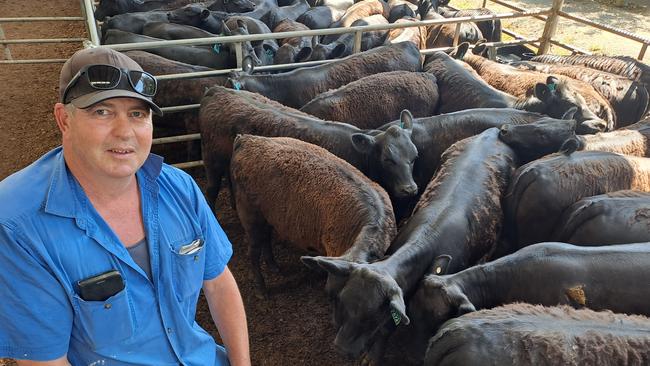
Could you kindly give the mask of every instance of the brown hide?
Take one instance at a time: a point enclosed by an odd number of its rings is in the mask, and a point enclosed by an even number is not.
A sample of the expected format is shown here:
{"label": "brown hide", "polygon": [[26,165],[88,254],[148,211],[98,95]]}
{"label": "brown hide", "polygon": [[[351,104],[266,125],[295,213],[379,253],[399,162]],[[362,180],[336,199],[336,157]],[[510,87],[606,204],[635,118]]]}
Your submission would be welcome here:
{"label": "brown hide", "polygon": [[[273,33],[294,31],[309,30],[309,28],[303,24],[290,19],[285,19],[279,23],[273,30]],[[294,46],[299,47],[310,44],[310,37],[292,37],[286,38],[278,39],[278,45],[281,46],[286,43],[290,44]]]}
{"label": "brown hide", "polygon": [[[391,29],[388,34],[385,44],[393,43],[397,43],[407,41],[414,43],[419,49],[426,49],[427,31],[426,27],[410,27],[412,28]],[[418,21],[418,19],[412,18],[402,18],[395,21],[395,24],[400,23],[406,23]]]}
{"label": "brown hide", "polygon": [[650,143],[648,140],[650,137],[650,121],[645,122],[641,122],[628,126],[624,129],[591,135],[577,136],[583,146],[580,147],[584,150],[599,151],[604,151],[629,155],[643,157],[650,157]]}
{"label": "brown hide", "polygon": [[244,134],[235,141],[231,167],[231,174],[236,195],[237,212],[250,239],[252,232],[264,230],[263,223],[268,223],[275,231],[280,239],[287,240],[302,249],[315,251],[322,255],[343,256],[352,261],[364,262],[381,258],[396,233],[395,223],[391,205],[387,193],[378,185],[370,180],[351,165],[320,147],[291,138],[269,138]]}
{"label": "brown hide", "polygon": [[399,119],[402,110],[407,109],[412,113],[413,117],[422,117],[434,115],[438,104],[438,89],[435,76],[429,73],[420,73],[404,71],[395,71],[376,74],[359,79],[340,88],[323,93],[318,96],[301,108],[301,111],[311,114],[325,120],[337,121],[349,123],[362,129],[375,129],[386,123]]}
{"label": "brown hide", "polygon": [[362,0],[349,7],[344,14],[337,23],[339,27],[350,27],[354,21],[377,14],[381,14],[387,17],[387,5],[380,0]]}
{"label": "brown hide", "polygon": [[[536,72],[518,69],[509,65],[504,65],[473,54],[465,54],[463,60],[472,66],[484,80],[494,87],[498,89],[520,98],[532,94],[535,84],[540,83],[545,84],[550,74]],[[607,121],[609,129],[613,129],[615,125],[615,115],[608,101],[595,91],[593,87],[585,82],[573,79],[563,76],[557,76],[560,81],[566,84],[580,96],[584,99],[591,111],[600,118]]]}

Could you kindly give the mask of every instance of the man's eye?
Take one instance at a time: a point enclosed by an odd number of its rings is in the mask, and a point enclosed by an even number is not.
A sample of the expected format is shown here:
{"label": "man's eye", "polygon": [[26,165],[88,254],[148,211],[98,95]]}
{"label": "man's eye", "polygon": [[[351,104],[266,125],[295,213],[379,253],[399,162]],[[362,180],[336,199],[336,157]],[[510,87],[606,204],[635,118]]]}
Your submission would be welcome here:
{"label": "man's eye", "polygon": [[93,112],[96,114],[102,116],[108,115],[109,113],[109,111],[105,109],[97,109]]}
{"label": "man's eye", "polygon": [[145,118],[147,115],[148,114],[144,111],[135,111],[131,112],[132,117],[137,118]]}

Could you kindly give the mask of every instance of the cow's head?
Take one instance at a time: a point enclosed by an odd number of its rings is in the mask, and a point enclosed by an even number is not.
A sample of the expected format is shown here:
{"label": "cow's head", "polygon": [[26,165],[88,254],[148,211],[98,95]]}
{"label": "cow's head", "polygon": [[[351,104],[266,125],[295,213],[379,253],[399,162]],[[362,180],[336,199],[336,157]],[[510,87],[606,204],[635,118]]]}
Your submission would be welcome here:
{"label": "cow's head", "polygon": [[606,131],[608,128],[608,122],[595,115],[589,108],[584,98],[574,90],[564,81],[550,75],[546,80],[546,84],[541,83],[537,83],[534,88],[533,95],[542,102],[542,109],[537,111],[554,118],[562,118],[563,115],[572,108],[576,108],[577,110],[574,115],[577,122],[576,133],[581,134],[593,133]]}
{"label": "cow's head", "polygon": [[419,190],[413,179],[413,166],[418,154],[417,149],[411,139],[413,126],[412,115],[407,109],[401,112],[400,126],[394,125],[385,130],[373,135],[365,133],[356,133],[351,136],[353,147],[365,157],[369,165],[369,176],[385,188],[392,197],[402,198],[415,196]]}
{"label": "cow's head", "polygon": [[[246,24],[242,19],[237,19],[235,23],[236,27],[231,30],[226,23],[222,21],[222,31],[225,36],[242,35],[249,35],[248,29]],[[262,62],[255,52],[255,51],[250,41],[240,42],[242,54],[244,58],[250,58],[254,65],[258,66],[263,64]],[[235,52],[236,44],[232,43],[230,48],[231,52]]]}
{"label": "cow's head", "polygon": [[334,258],[322,257],[303,257],[304,263],[306,258],[332,275],[341,278],[345,283],[341,290],[337,295],[334,301],[334,321],[337,328],[337,332],[334,343],[339,352],[346,355],[357,357],[366,350],[377,332],[387,322],[393,322],[398,325],[402,324],[408,325],[410,320],[406,314],[402,291],[394,279],[387,274],[375,270],[371,264],[360,264]]}
{"label": "cow's head", "polygon": [[433,269],[433,274],[425,276],[416,292],[412,298],[409,305],[409,313],[416,328],[417,332],[427,336],[434,334],[443,323],[448,320],[476,310],[474,306],[469,300],[460,287],[449,280],[449,276],[443,276],[452,257],[446,256],[438,256],[434,262]]}
{"label": "cow's head", "polygon": [[327,44],[323,44],[318,42],[318,36],[314,36],[312,39],[312,51],[311,55],[309,59],[311,61],[326,60],[339,58],[344,56],[347,52],[347,46],[343,43],[337,41]]}
{"label": "cow's head", "polygon": [[311,56],[312,52],[312,47],[305,47],[299,48],[287,43],[286,43],[280,47],[275,54],[274,60],[275,64],[290,64],[296,62],[303,62],[309,60]]}
{"label": "cow's head", "polygon": [[574,107],[567,112],[562,120],[548,117],[544,117],[534,123],[517,125],[510,124],[501,126],[499,136],[500,139],[516,151],[519,158],[524,161],[531,161],[551,153],[557,152],[565,140],[575,136],[575,131],[577,123],[572,117],[578,109]]}
{"label": "cow's head", "polygon": [[126,13],[134,11],[134,5],[136,5],[133,0],[100,0],[95,10],[94,14],[95,20],[104,20],[108,16],[112,16]]}
{"label": "cow's head", "polygon": [[171,11],[167,13],[167,18],[170,23],[175,23],[189,25],[196,27],[200,27],[203,22],[204,22],[212,16],[210,11],[206,7],[199,5],[193,4],[189,4],[179,8]]}

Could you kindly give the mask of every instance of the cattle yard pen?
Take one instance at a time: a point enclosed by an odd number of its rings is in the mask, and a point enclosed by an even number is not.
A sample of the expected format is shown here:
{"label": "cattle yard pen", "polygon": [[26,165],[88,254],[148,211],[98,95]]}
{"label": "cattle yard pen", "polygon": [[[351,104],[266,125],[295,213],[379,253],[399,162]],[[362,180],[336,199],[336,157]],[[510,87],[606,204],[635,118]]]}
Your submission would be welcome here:
{"label": "cattle yard pen", "polygon": [[[574,54],[590,54],[589,52],[553,39],[560,16],[639,43],[641,48],[637,58],[642,60],[650,44],[650,40],[630,32],[605,25],[562,11],[564,0],[554,0],[551,8],[544,10],[527,11],[502,0],[489,0],[516,11],[487,15],[419,21],[395,24],[373,25],[301,31],[284,32],[238,36],[223,36],[204,38],[107,45],[109,47],[119,51],[134,50],[146,50],[152,48],[180,45],[203,45],[221,43],[235,44],[237,68],[180,74],[158,75],[157,80],[167,80],[193,78],[222,75],[241,70],[242,60],[241,42],[307,36],[317,36],[350,33],[355,33],[353,53],[360,52],[362,33],[372,31],[449,24],[456,24],[454,46],[458,44],[461,23],[498,19],[534,18],[545,22],[543,33],[539,38],[527,38],[506,29],[501,30],[515,40],[484,43],[488,48],[488,57],[495,59],[497,47],[530,45],[538,49],[537,55],[548,53],[550,45],[555,45],[570,51]],[[96,21],[93,14],[94,4],[89,0],[80,0],[83,17],[42,17],[0,18],[0,43],[4,49],[4,60],[0,60],[0,64],[7,63],[62,63],[66,59],[45,59],[17,60],[13,59],[9,48],[10,44],[81,42],[84,47],[95,47],[100,45]],[[2,28],[2,23],[15,22],[45,22],[48,21],[84,21],[90,38],[42,39],[31,39],[9,40],[5,38]],[[290,64],[272,65],[256,67],[257,71],[273,71],[321,64],[337,60],[325,60]],[[199,133],[158,138],[154,139],[154,144],[161,144],[192,141],[201,139]],[[199,108],[199,104],[162,107],[163,112],[171,113]],[[190,161],[173,165],[184,169],[203,165],[202,161]],[[453,47],[420,50],[421,54],[426,55],[441,50],[448,50]],[[487,0],[483,0],[483,7],[487,6]]]}

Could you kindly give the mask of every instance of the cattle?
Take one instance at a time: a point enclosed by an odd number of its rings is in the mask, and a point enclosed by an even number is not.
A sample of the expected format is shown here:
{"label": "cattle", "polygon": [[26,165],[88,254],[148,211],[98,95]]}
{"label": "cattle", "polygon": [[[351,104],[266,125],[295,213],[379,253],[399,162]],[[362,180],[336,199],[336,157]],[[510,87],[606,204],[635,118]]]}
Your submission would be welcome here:
{"label": "cattle", "polygon": [[505,198],[505,211],[507,222],[506,238],[496,256],[503,255],[530,244],[547,240],[558,225],[561,213],[568,207],[582,198],[625,189],[633,189],[650,192],[650,159],[599,151],[578,151],[570,154],[553,154],[522,166],[515,173]]}
{"label": "cattle", "polygon": [[365,76],[381,72],[401,70],[410,71],[421,71],[421,66],[419,52],[415,46],[407,42],[402,44],[381,47],[353,55],[331,63],[310,67],[304,67],[280,74],[264,75],[249,75],[254,70],[250,67],[245,67],[243,73],[237,72],[231,73],[227,86],[255,92],[290,107],[299,108],[317,95],[330,89],[334,89]]}
{"label": "cattle", "polygon": [[[501,220],[500,196],[506,187],[515,164],[513,151],[498,140],[498,129],[490,129],[477,136],[461,141],[446,151],[443,164],[439,172],[426,188],[412,216],[400,230],[390,249],[397,248],[388,258],[368,264],[359,264],[326,257],[301,257],[304,263],[313,268],[320,268],[337,277],[339,282],[344,284],[334,304],[334,317],[338,330],[334,343],[340,351],[356,357],[367,349],[378,328],[384,327],[386,323],[409,325],[409,318],[406,314],[404,298],[409,296],[427,270],[446,254],[460,258],[454,265],[459,270],[474,263],[490,250],[497,237]],[[373,357],[377,357],[378,349],[372,349]]]}
{"label": "cattle", "polygon": [[[542,83],[535,84],[534,95],[526,98],[518,98],[498,90],[479,78],[475,76],[444,52],[436,52],[426,56],[424,70],[435,75],[439,86],[439,104],[438,113],[447,113],[472,108],[512,108],[542,113],[554,118],[562,118],[569,111],[577,107],[575,103],[565,97],[564,85],[556,84],[554,80],[549,80],[548,84]],[[461,55],[468,46],[465,42],[459,48]],[[576,119],[581,117],[577,114]]]}
{"label": "cattle", "polygon": [[556,55],[541,55],[531,58],[531,61],[547,63],[585,66],[590,68],[620,75],[635,81],[641,82],[650,93],[650,66],[640,61],[628,56],[581,55],[560,56]]}
{"label": "cattle", "polygon": [[[413,124],[412,140],[418,150],[418,158],[415,163],[413,173],[414,178],[419,187],[425,187],[439,168],[441,156],[445,150],[458,141],[478,134],[489,128],[498,128],[505,124],[518,125],[525,125],[541,121],[554,121],[561,125],[575,125],[575,121],[571,120],[570,114],[564,116],[562,120],[555,119],[536,113],[507,108],[477,108],[439,115],[414,119]],[[402,121],[394,121],[378,128],[383,131],[393,125],[399,125]]]}
{"label": "cattle", "polygon": [[347,161],[387,190],[392,197],[399,197],[411,196],[417,193],[417,187],[412,178],[413,163],[417,155],[417,151],[410,138],[412,129],[411,121],[406,119],[403,128],[396,127],[386,131],[363,131],[355,127],[344,123],[323,121],[307,114],[281,105],[257,94],[220,87],[214,87],[208,91],[202,100],[199,116],[202,152],[207,178],[206,196],[209,204],[213,206],[220,187],[221,178],[228,170],[232,149],[232,144],[236,134],[253,134],[270,137],[292,137],[321,146],[337,156]]}
{"label": "cattle", "polygon": [[200,28],[187,25],[164,22],[152,22],[144,25],[142,32],[142,34],[151,37],[170,40],[196,38],[218,37],[219,35],[211,33]]}
{"label": "cattle", "polygon": [[560,220],[562,224],[558,226],[552,236],[552,240],[560,241],[580,245],[601,245],[646,242],[650,241],[650,194],[643,192],[624,190],[596,196],[583,198],[565,210]]}
{"label": "cattle", "polygon": [[[100,0],[95,10],[94,15],[95,19],[102,21],[108,16],[112,16],[120,14],[128,13],[145,12],[158,9],[167,10],[179,8],[197,0],[174,0],[170,1],[150,0],[139,1],[137,0]],[[230,3],[237,4],[250,1],[246,0],[235,0]],[[215,1],[217,4],[219,1]]]}
{"label": "cattle", "polygon": [[296,0],[293,4],[285,6],[274,8],[264,15],[260,20],[267,24],[270,29],[272,29],[276,27],[278,23],[286,19],[295,20],[305,12],[310,9],[310,7],[306,0]]}
{"label": "cattle", "polygon": [[348,261],[360,263],[366,263],[381,259],[396,234],[395,220],[389,198],[385,191],[348,163],[320,147],[296,139],[279,137],[271,138],[243,134],[234,140],[230,175],[232,180],[238,215],[249,242],[249,254],[259,297],[266,297],[266,287],[260,268],[260,256],[264,252],[268,264],[275,267],[270,248],[271,232],[275,232],[278,238],[288,241],[302,249]]}
{"label": "cattle", "polygon": [[218,12],[213,12],[205,7],[198,4],[190,4],[186,6],[166,13],[168,22],[173,23],[189,25],[200,28],[215,34],[219,34],[223,31],[222,26],[223,22],[227,17],[228,13]]}
{"label": "cattle", "polygon": [[[428,48],[426,43],[427,41],[427,31],[426,27],[410,27],[408,28],[398,28],[389,30],[388,35],[385,41],[385,44],[391,44],[403,42],[411,42],[416,45],[420,49],[424,49]],[[395,21],[396,24],[414,22],[419,21],[415,18],[402,18]]]}
{"label": "cattle", "polygon": [[[493,20],[477,21],[475,23],[484,39],[489,42],[501,42],[502,30],[500,19],[491,19]],[[497,14],[493,11],[486,8],[454,10],[445,6],[437,8],[437,12],[446,18],[492,15]]]}
{"label": "cattle", "polygon": [[444,262],[434,270],[439,273],[425,276],[409,304],[409,314],[417,329],[418,337],[428,338],[447,320],[474,311],[516,302],[524,302],[549,306],[562,304],[599,310],[608,309],[617,312],[650,315],[650,290],[643,281],[629,280],[636,278],[650,278],[650,243],[609,246],[580,247],[564,243],[541,243],[526,247],[512,254],[487,263],[478,265],[450,275],[445,275],[445,263],[451,265],[455,260],[452,255],[450,262]]}
{"label": "cattle", "polygon": [[[530,94],[537,83],[545,83],[549,85],[564,85],[561,91],[556,89],[556,93],[561,93],[564,97],[580,108],[576,116],[579,123],[591,125],[601,131],[612,130],[616,125],[616,118],[609,102],[596,92],[592,86],[584,82],[566,77],[518,69],[509,65],[504,65],[476,55],[466,53],[462,59],[474,68],[477,72],[486,82],[494,87],[517,97],[524,97]],[[555,82],[550,83],[551,79]]]}
{"label": "cattle", "polygon": [[[222,25],[224,36],[238,35],[261,34],[267,34],[271,33],[270,29],[261,21],[249,17],[237,16],[232,16]],[[251,57],[254,65],[265,65],[273,63],[273,57],[278,46],[274,40],[266,40],[262,41],[247,41],[241,43],[242,51],[242,55]]]}
{"label": "cattle", "polygon": [[608,311],[596,312],[587,309],[575,310],[567,306],[555,307],[545,307],[526,304],[514,304],[492,309],[471,313],[450,321],[431,339],[424,362],[425,366],[510,365],[563,365],[642,366],[650,363],[650,320],[645,317],[613,313]]}
{"label": "cattle", "polygon": [[389,1],[390,12],[387,19],[389,23],[394,23],[399,19],[407,17],[408,18],[414,18],[417,16],[411,4],[404,2],[398,3],[394,1]]}
{"label": "cattle", "polygon": [[329,28],[331,24],[337,21],[345,14],[345,10],[340,10],[326,6],[316,6],[308,10],[297,18],[296,21],[306,25],[310,29],[324,29]]}
{"label": "cattle", "polygon": [[[355,40],[355,33],[346,33],[344,34],[336,35],[336,39],[325,44],[319,42],[319,36],[313,36],[312,47],[313,51],[309,60],[311,61],[332,59],[344,57],[352,54]],[[383,44],[388,35],[388,31],[382,30],[376,31],[364,32],[361,39],[360,50],[365,51]],[[380,24],[388,24],[387,20],[380,14],[377,14],[355,20],[351,26],[360,26]]]}
{"label": "cattle", "polygon": [[[337,21],[331,24],[330,28],[343,27],[350,27],[354,21],[360,19],[374,15],[380,14],[387,18],[389,9],[387,4],[379,0],[361,0],[348,8],[343,16]],[[329,43],[326,36],[325,38],[324,43]]]}
{"label": "cattle", "polygon": [[575,136],[575,124],[571,124],[550,120],[537,122],[526,125],[505,125],[501,127],[500,138],[516,150],[522,161],[528,162],[553,152],[557,152],[568,139],[575,139],[577,143],[577,150],[604,151],[642,157],[650,157],[650,120],[638,122],[623,129],[591,135]]}
{"label": "cattle", "polygon": [[393,71],[367,76],[336,89],[320,94],[303,106],[300,110],[322,119],[349,123],[363,129],[373,129],[391,121],[398,119],[403,109],[407,109],[415,117],[433,116],[437,108],[438,96],[438,89],[435,76],[428,73],[417,73],[406,71]]}
{"label": "cattle", "polygon": [[559,74],[583,81],[588,83],[599,93],[609,101],[616,115],[617,124],[616,129],[639,121],[645,114],[649,107],[649,94],[647,89],[640,83],[619,75],[614,74],[579,66],[554,65],[527,61],[514,63],[512,64],[516,67],[546,73]]}
{"label": "cattle", "polygon": [[[278,39],[279,48],[276,52],[274,58],[274,64],[288,64],[296,62],[302,62],[308,60],[311,55],[312,50],[311,46],[312,42],[310,37],[306,37],[295,37],[280,39]],[[277,24],[273,31],[275,33],[279,32],[302,31],[309,30],[309,28],[303,24],[289,19],[286,19]]]}
{"label": "cattle", "polygon": [[105,44],[108,31],[114,29],[137,34],[141,34],[145,24],[153,22],[169,22],[167,12],[165,11],[150,11],[146,12],[127,13],[109,17],[102,23],[101,28],[102,44]]}
{"label": "cattle", "polygon": [[[218,52],[208,47],[201,47],[177,45],[178,46],[147,48],[147,52],[153,53],[166,58],[172,60],[195,65],[203,66],[215,69],[226,68],[235,66],[235,58],[234,51]],[[107,32],[104,44],[119,44],[124,43],[147,42],[161,41],[161,39],[146,36],[116,29],[111,29]]]}
{"label": "cattle", "polygon": [[[456,36],[456,24],[437,24],[424,27],[426,30],[421,33],[426,34],[426,41],[425,48],[449,47],[454,45],[454,40]],[[458,41],[461,42],[475,43],[484,38],[479,29],[474,23],[461,23],[460,27],[460,31],[458,35]],[[418,13],[421,20],[444,19],[444,17],[433,10],[432,5],[428,0],[420,0],[418,3]]]}

